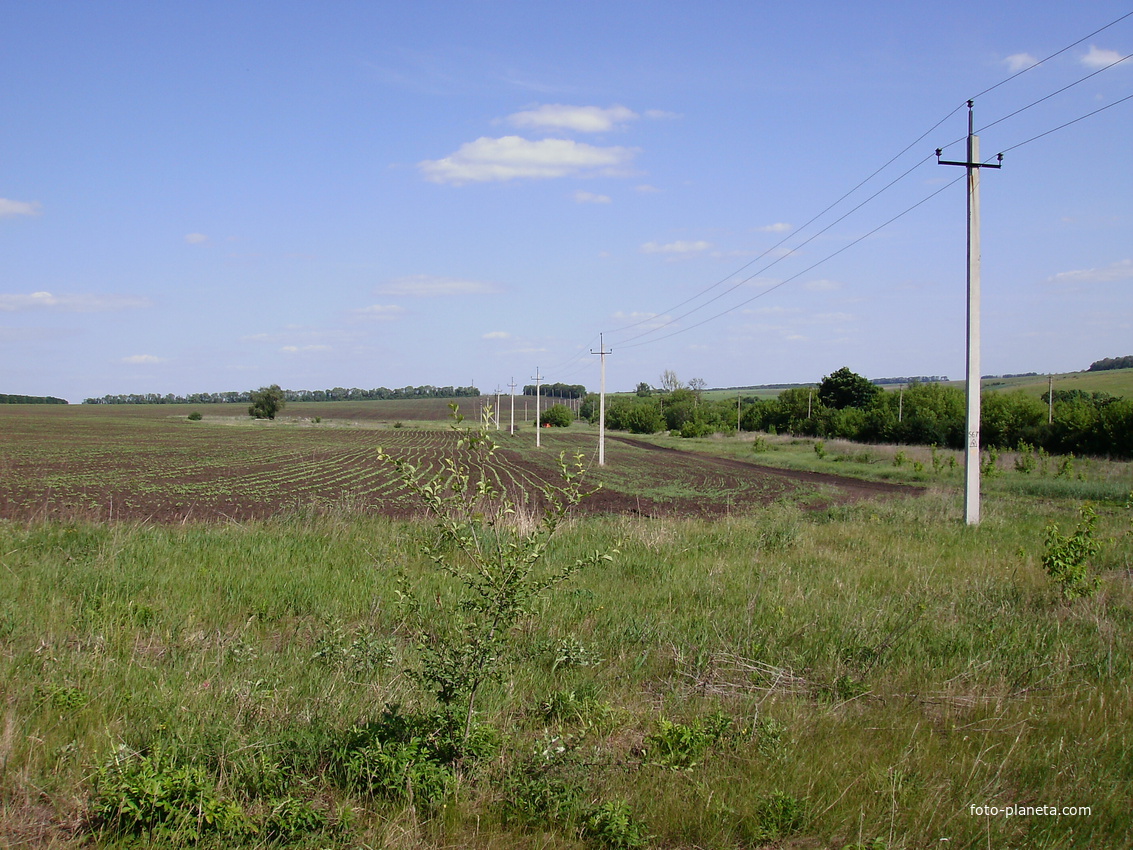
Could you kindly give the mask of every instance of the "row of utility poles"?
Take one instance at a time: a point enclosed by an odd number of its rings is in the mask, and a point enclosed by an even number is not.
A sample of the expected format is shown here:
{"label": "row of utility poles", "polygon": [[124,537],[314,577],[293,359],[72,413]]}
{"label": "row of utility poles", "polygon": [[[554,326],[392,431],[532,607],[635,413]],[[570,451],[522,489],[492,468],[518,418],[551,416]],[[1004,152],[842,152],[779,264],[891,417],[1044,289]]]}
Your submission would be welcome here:
{"label": "row of utility poles", "polygon": [[[946,161],[941,159],[942,149],[936,150],[938,164],[964,167],[967,172],[967,282],[966,422],[967,438],[965,446],[965,520],[968,525],[977,525],[980,520],[980,412],[981,408],[980,359],[980,229],[979,175],[982,168],[1001,168],[1003,155],[999,154],[995,163],[980,162],[979,139],[974,132],[973,101],[968,101],[967,157],[965,161]],[[589,352],[600,357],[599,430],[598,465],[605,466],[605,359],[612,351],[605,349],[604,336],[600,335],[599,350]],[[541,447],[539,422],[541,402],[540,388],[543,377],[537,368],[532,380],[536,381],[536,446]],[[510,433],[514,434],[514,400],[516,383],[511,379],[511,424]],[[737,396],[737,432],[740,426],[741,399]],[[499,429],[498,417],[500,389],[496,388],[496,424]]]}

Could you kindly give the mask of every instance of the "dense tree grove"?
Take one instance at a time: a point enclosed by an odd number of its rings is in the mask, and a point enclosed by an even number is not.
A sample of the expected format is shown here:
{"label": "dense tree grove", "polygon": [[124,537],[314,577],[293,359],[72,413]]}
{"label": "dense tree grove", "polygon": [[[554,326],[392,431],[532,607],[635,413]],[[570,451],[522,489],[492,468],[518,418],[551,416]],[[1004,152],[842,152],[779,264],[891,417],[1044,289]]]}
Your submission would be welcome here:
{"label": "dense tree grove", "polygon": [[[544,383],[539,386],[539,393],[542,397],[571,399],[584,398],[587,393],[585,386],[560,383]],[[523,395],[532,396],[536,395],[536,384],[523,386]]]}
{"label": "dense tree grove", "polygon": [[[420,398],[451,398],[480,396],[480,391],[474,387],[463,387],[423,385],[419,387],[409,386],[397,389],[381,387],[373,389],[346,388],[338,387],[322,390],[282,390],[286,402],[325,401],[394,400]],[[195,404],[228,403],[247,404],[251,402],[251,391],[230,391],[218,393],[196,393],[185,396],[170,394],[162,395],[153,393],[109,395],[98,398],[86,398],[83,404]]]}
{"label": "dense tree grove", "polygon": [[10,394],[0,394],[0,404],[69,404],[66,400],[61,398],[46,396],[34,396]]}
{"label": "dense tree grove", "polygon": [[[900,391],[882,391],[846,368],[829,375],[818,388],[790,387],[773,399],[743,398],[740,429],[826,438],[842,438],[861,442],[930,445],[960,449],[964,447],[966,406],[964,390],[936,383],[914,383]],[[1053,405],[1024,391],[983,393],[982,398],[981,445],[1013,449],[1024,443],[1054,453],[1133,458],[1133,400],[1077,390],[1055,391]],[[694,392],[684,387],[662,395],[619,397],[607,402],[607,428],[646,434],[666,430],[688,438],[737,430],[737,405],[735,400],[698,400]],[[584,403],[581,414],[592,421],[597,419],[597,404]]]}
{"label": "dense tree grove", "polygon": [[1101,371],[1118,369],[1133,368],[1133,355],[1114,358],[1104,358],[1091,364],[1087,371]]}

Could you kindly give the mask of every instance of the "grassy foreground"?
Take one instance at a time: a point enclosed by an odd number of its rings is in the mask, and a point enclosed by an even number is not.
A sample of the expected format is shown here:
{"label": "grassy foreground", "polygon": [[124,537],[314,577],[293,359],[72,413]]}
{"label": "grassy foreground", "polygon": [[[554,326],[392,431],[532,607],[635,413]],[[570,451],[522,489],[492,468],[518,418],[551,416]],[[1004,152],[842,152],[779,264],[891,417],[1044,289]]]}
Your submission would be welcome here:
{"label": "grassy foreground", "polygon": [[[411,676],[421,637],[455,617],[452,586],[419,555],[426,526],[348,515],[211,526],[0,524],[0,845],[8,847],[229,846],[360,847],[574,847],[1093,848],[1122,846],[1128,837],[1133,780],[1133,510],[1116,502],[1098,505],[1097,594],[1066,602],[1041,567],[1046,525],[1074,528],[1080,503],[1074,498],[1028,496],[1003,487],[985,500],[983,525],[965,529],[954,487],[920,497],[808,512],[789,504],[717,521],[590,518],[573,522],[551,545],[553,563],[596,550],[618,550],[613,562],[550,592],[520,627],[517,656],[483,703],[477,755],[446,776],[429,772],[419,749],[377,745],[366,735],[431,710]],[[134,832],[105,814],[150,811]]]}

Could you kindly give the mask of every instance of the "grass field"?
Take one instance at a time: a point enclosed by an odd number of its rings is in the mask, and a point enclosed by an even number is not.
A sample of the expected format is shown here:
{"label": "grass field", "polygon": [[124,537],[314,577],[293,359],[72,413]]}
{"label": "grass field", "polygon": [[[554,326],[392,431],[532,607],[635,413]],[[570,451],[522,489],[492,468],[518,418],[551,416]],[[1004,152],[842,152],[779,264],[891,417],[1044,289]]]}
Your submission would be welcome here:
{"label": "grass field", "polygon": [[[770,464],[796,473],[849,472],[859,480],[919,484],[918,495],[831,499],[824,486],[794,488],[718,515],[580,515],[554,538],[545,558],[552,569],[599,550],[613,559],[545,593],[517,623],[501,675],[481,701],[475,742],[455,764],[438,758],[420,724],[435,707],[414,671],[433,642],[460,634],[460,587],[424,555],[429,523],[377,515],[344,498],[330,510],[291,510],[260,519],[91,521],[84,512],[0,522],[0,846],[478,847],[1101,848],[1127,845],[1133,768],[1133,467],[1077,458],[1069,471],[1055,458],[1022,473],[1008,455],[985,485],[984,521],[977,529],[962,526],[958,471],[943,453],[914,449],[754,437],[650,441],[683,454],[611,444],[609,487],[678,487],[649,466],[681,470],[692,501],[726,497],[727,481],[693,480],[688,470],[713,458]],[[38,420],[19,443],[72,468],[81,456],[133,458],[121,478],[144,478],[168,462],[175,482],[239,451],[304,462],[292,441],[316,438],[323,449],[400,435],[382,416],[321,414],[262,427],[176,420],[154,410],[71,410]],[[1097,510],[1096,594],[1066,599],[1042,567],[1051,522],[1066,536],[1079,526],[1087,498]],[[592,440],[592,431],[547,435],[551,451]],[[9,441],[3,454],[5,480],[19,464]],[[535,452],[526,442],[516,449],[517,464]],[[19,431],[7,413],[2,433]]]}
{"label": "grass field", "polygon": [[[1052,375],[1056,390],[1080,389],[1085,392],[1104,392],[1114,396],[1129,398],[1133,396],[1133,369],[1122,369],[1094,372],[1083,371]],[[1048,391],[1048,375],[1013,378],[990,378],[982,380],[982,386],[985,390],[1000,391],[1022,390],[1039,397]],[[704,396],[714,399],[735,399],[737,392],[742,396],[766,399],[777,397],[781,389],[733,390],[708,390]],[[965,383],[961,380],[954,380],[946,383],[962,388]],[[885,390],[897,390],[897,385],[886,385]],[[818,381],[813,386],[817,387]]]}

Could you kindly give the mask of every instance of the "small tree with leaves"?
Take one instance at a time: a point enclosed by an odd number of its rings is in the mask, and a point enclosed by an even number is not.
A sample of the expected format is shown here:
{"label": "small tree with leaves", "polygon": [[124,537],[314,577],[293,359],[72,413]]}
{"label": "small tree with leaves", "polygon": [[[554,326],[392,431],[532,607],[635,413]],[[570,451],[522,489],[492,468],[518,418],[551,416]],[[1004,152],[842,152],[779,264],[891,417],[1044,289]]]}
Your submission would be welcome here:
{"label": "small tree with leaves", "polygon": [[414,675],[438,700],[450,734],[467,744],[481,688],[497,676],[512,647],[514,626],[535,611],[537,599],[585,567],[612,560],[611,552],[597,552],[554,567],[544,565],[548,544],[573,509],[591,492],[583,488],[584,467],[581,454],[569,461],[561,454],[559,460],[561,483],[542,488],[543,506],[538,520],[531,524],[518,515],[514,500],[491,472],[497,446],[489,435],[490,406],[485,407],[484,420],[477,429],[462,428],[463,418],[453,403],[454,430],[458,433],[455,452],[442,460],[439,472],[424,470],[379,448],[379,458],[392,465],[409,491],[421,500],[435,522],[436,537],[422,548],[437,569],[454,579],[461,592],[459,624],[447,634],[435,635],[421,641],[421,662]]}
{"label": "small tree with leaves", "polygon": [[248,411],[253,418],[274,420],[275,416],[285,406],[285,396],[279,385],[274,384],[268,387],[263,387],[251,393],[251,404]]}

